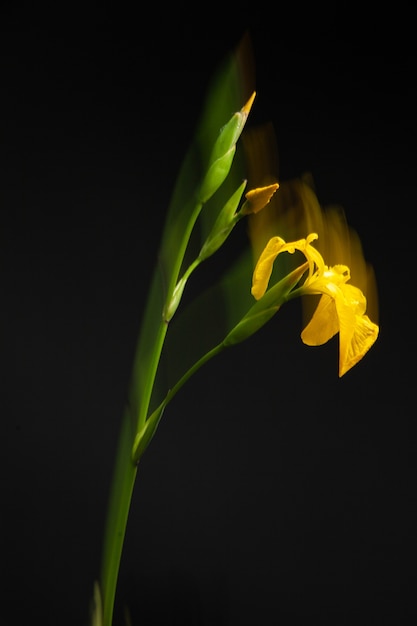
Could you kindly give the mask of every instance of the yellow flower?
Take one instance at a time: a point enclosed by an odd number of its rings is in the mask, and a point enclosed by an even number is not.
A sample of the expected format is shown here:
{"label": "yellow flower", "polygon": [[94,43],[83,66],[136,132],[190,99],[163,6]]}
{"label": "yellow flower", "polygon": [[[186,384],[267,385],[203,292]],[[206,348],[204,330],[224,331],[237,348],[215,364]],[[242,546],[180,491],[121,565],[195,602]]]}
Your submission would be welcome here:
{"label": "yellow flower", "polygon": [[339,373],[340,377],[360,361],[377,339],[379,328],[365,313],[367,304],[366,298],[360,289],[347,283],[350,279],[350,269],[344,265],[326,266],[320,252],[310,244],[318,237],[316,233],[311,233],[304,239],[288,243],[279,237],[274,237],[269,240],[257,263],[253,274],[252,293],[256,299],[260,299],[267,289],[275,259],[281,252],[288,252],[292,254],[297,250],[303,253],[309,265],[308,274],[303,284],[292,291],[289,297],[322,294],[319,303],[311,319],[301,334],[302,341],[307,345],[313,346],[322,345],[339,332]]}

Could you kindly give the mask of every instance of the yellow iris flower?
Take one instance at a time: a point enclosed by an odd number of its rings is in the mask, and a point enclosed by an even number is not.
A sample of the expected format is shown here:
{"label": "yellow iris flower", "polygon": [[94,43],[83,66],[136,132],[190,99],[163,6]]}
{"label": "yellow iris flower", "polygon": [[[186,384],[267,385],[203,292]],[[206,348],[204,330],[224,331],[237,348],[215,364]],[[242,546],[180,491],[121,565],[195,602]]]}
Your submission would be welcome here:
{"label": "yellow iris flower", "polygon": [[263,296],[267,289],[275,260],[280,253],[287,252],[292,254],[297,250],[303,253],[309,265],[308,272],[303,284],[290,293],[290,298],[303,295],[321,295],[318,305],[311,319],[301,334],[302,341],[307,345],[313,346],[322,345],[339,332],[339,373],[340,377],[360,361],[377,339],[380,328],[365,314],[367,303],[366,298],[360,289],[347,283],[350,279],[350,269],[344,265],[326,266],[320,252],[310,244],[319,237],[316,233],[310,233],[307,238],[287,243],[280,237],[276,236],[271,238],[260,256],[254,270],[252,284],[252,295],[258,300]]}

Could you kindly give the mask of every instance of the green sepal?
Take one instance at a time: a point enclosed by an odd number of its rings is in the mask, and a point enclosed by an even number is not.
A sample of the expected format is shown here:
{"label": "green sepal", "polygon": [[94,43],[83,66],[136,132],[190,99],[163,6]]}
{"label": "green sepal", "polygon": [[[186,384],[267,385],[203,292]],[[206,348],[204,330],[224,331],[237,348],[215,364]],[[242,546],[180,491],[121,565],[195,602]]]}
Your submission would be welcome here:
{"label": "green sepal", "polygon": [[283,303],[287,300],[287,296],[297,283],[308,268],[307,262],[294,270],[277,283],[265,293],[263,297],[255,303],[235,327],[231,330],[223,341],[223,345],[228,346],[234,345],[241,342],[249,337],[257,331],[269,321],[277,312]]}
{"label": "green sepal", "polygon": [[245,180],[232,195],[226,203],[217,218],[212,229],[203,246],[199,254],[199,258],[203,260],[207,258],[217,251],[219,247],[223,244],[234,227],[237,221],[235,215],[240,201],[247,183]]}
{"label": "green sepal", "polygon": [[162,403],[152,414],[146,421],[143,427],[136,435],[132,450],[132,459],[134,463],[137,464],[145,451],[146,450],[156,431],[165,408],[165,403]]}

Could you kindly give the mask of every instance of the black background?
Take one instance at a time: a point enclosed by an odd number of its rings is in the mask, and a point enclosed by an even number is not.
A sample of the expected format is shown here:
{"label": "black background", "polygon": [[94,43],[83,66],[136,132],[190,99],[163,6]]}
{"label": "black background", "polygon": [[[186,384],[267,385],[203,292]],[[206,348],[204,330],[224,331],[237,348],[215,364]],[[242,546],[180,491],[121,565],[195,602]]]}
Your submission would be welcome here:
{"label": "black background", "polygon": [[0,149],[0,408],[3,451],[0,463],[1,498],[0,525],[1,582],[0,624],[86,625],[93,583],[99,572],[102,528],[116,442],[142,310],[169,198],[180,164],[193,133],[210,77],[248,28],[255,57],[257,97],[253,119],[273,122],[279,150],[279,180],[287,180],[311,171],[321,204],[340,203],[361,237],[367,259],[373,264],[378,282],[380,338],[364,360],[341,380],[337,376],[337,340],[317,350],[304,347],[299,338],[299,307],[288,305],[276,320],[251,340],[208,364],[177,397],[144,459],[135,492],[122,566],[115,626],[123,623],[122,605],[129,605],[133,625],[231,626],[320,624],[410,624],[416,619],[415,542],[416,512],[415,486],[414,325],[416,166],[415,70],[411,55],[391,55],[388,36],[364,52],[356,48],[358,32],[342,42],[338,25],[321,22],[307,47],[294,17],[289,21],[239,15],[227,22],[219,14],[207,24],[203,13],[186,13],[179,6],[171,14],[157,8],[153,17],[110,11],[31,14],[10,11],[2,23]]}

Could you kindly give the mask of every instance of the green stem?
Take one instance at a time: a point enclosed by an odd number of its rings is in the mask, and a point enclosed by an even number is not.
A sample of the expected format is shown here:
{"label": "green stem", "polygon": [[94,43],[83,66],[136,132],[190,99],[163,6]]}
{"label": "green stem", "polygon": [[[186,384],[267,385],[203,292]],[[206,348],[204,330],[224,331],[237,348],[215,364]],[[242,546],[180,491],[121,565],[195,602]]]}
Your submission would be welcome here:
{"label": "green stem", "polygon": [[199,359],[181,378],[167,394],[164,399],[153,413],[148,418],[143,429],[137,434],[132,450],[132,461],[137,464],[153,438],[158,427],[162,416],[165,409],[168,404],[189,378],[201,368],[203,364],[221,352],[227,346],[222,342]]}
{"label": "green stem", "polygon": [[[123,421],[117,453],[115,469],[109,505],[109,513],[105,535],[101,582],[103,602],[103,626],[111,626],[112,622],[118,577],[127,523],[136,476],[138,459],[132,462],[132,436],[130,416],[126,413]],[[220,343],[202,357],[187,371],[167,394],[157,411],[163,409],[173,398],[190,377],[195,373],[207,362],[222,351],[225,347],[224,343]]]}
{"label": "green stem", "polygon": [[194,270],[199,266],[202,261],[201,257],[197,257],[190,265],[184,273],[182,277],[181,276],[181,281],[182,281],[186,282]]}
{"label": "green stem", "polygon": [[165,408],[167,405],[173,398],[176,394],[192,375],[198,371],[202,366],[212,358],[221,352],[226,347],[222,342],[209,351],[194,364],[169,391],[160,406]]}
{"label": "green stem", "polygon": [[[112,626],[113,615],[117,584],[127,524],[133,491],[137,473],[137,464],[132,463],[132,448],[136,433],[132,431],[132,424],[131,417],[127,412],[123,419],[116,458],[105,529],[103,554],[101,574],[101,586],[103,602],[103,626]],[[156,376],[168,326],[161,316],[161,320],[156,335],[147,371],[146,383],[144,386],[137,417],[136,432],[140,431],[146,420]],[[175,285],[193,226],[201,209],[202,204],[197,204],[183,236],[172,275],[169,293],[170,298]]]}
{"label": "green stem", "polygon": [[[143,395],[140,401],[140,405],[137,422],[136,432],[139,432],[143,427],[147,418],[150,403],[156,375],[168,327],[168,323],[164,319],[164,314],[162,314],[161,322],[157,334],[152,355],[147,372],[147,381],[143,391]],[[176,285],[183,261],[188,243],[194,226],[202,207],[202,203],[197,203],[194,207],[193,211],[186,228],[179,247],[172,272],[166,300],[164,310],[168,307],[170,301]]]}
{"label": "green stem", "polygon": [[183,262],[188,244],[195,224],[203,206],[202,202],[196,202],[184,229],[183,235],[180,242],[173,264],[170,281],[168,287],[167,297],[164,309],[169,307],[170,302],[176,286]]}
{"label": "green stem", "polygon": [[[105,531],[101,576],[101,582],[103,605],[103,626],[112,626],[113,615],[117,584],[132,496],[137,473],[137,464],[132,463],[132,448],[136,433],[132,431],[132,418],[127,411],[123,419],[116,456],[115,465],[110,494]],[[167,324],[161,321],[155,339],[154,347],[148,368],[148,374],[140,405],[136,429],[140,430],[140,424],[145,422],[159,361],[167,330]]]}
{"label": "green stem", "polygon": [[101,579],[101,588],[103,603],[103,626],[111,626],[112,624],[117,582],[131,500],[137,472],[137,466],[132,463],[131,457],[132,437],[130,416],[127,412],[124,416],[120,434],[112,484],[111,487],[107,521],[105,530]]}
{"label": "green stem", "polygon": [[[202,357],[190,368],[187,371],[169,391],[161,403],[148,419],[152,420],[157,417],[156,427],[159,423],[159,417],[176,394],[189,379],[196,372],[207,362],[222,351],[227,346],[222,342],[209,351]],[[135,456],[135,450],[134,452],[134,457],[138,463],[140,457]]]}
{"label": "green stem", "polygon": [[136,428],[136,432],[139,432],[144,425],[147,417],[156,375],[166,334],[168,329],[168,324],[162,319],[157,333],[151,359],[148,366],[148,374],[146,383],[143,390],[143,395],[141,399]]}

